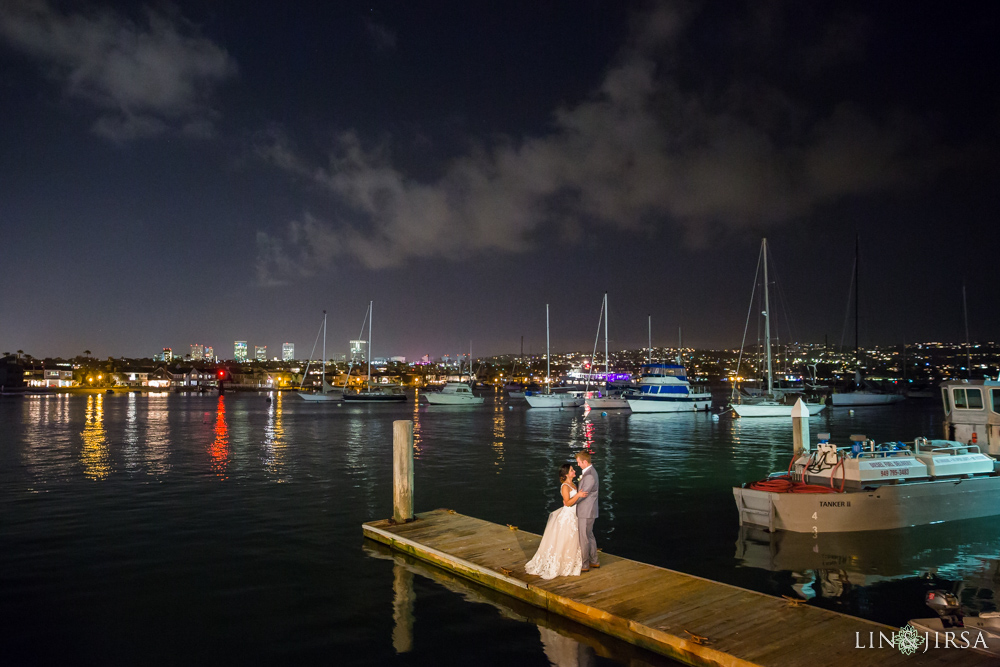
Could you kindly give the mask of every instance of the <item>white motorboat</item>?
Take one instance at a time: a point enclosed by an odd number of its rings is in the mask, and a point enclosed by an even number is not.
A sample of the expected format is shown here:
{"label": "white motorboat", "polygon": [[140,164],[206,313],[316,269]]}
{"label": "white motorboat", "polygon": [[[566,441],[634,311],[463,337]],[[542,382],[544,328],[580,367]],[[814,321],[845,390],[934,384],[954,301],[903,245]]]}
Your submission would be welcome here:
{"label": "white motorboat", "polygon": [[[326,344],[327,312],[323,310],[324,315],[322,327],[323,339],[321,386],[319,392],[307,393],[300,393],[299,396],[304,400],[311,402],[326,402],[341,401],[343,398],[343,392],[338,388],[332,386],[327,382],[325,365],[326,357]],[[303,375],[303,384],[308,374],[308,367],[311,362],[312,353],[310,359]],[[314,344],[313,353],[315,350],[315,342]]]}
{"label": "white motorboat", "polygon": [[480,405],[484,403],[484,398],[480,396],[475,396],[469,384],[462,382],[447,382],[441,391],[435,391],[425,392],[422,394],[430,405]]}
{"label": "white motorboat", "polygon": [[685,412],[707,410],[711,407],[712,397],[710,391],[691,384],[688,380],[684,366],[677,364],[650,363],[642,366],[639,389],[639,393],[633,397],[626,398],[628,406],[633,412],[654,413]]}
{"label": "white motorboat", "polygon": [[627,391],[611,392],[615,390],[605,390],[598,392],[598,396],[592,396],[585,399],[586,406],[592,410],[625,409],[629,409],[628,397],[633,395]]}
{"label": "white motorboat", "polygon": [[524,397],[531,408],[555,408],[580,407],[584,405],[584,392],[578,391],[553,392],[550,385],[551,367],[550,363],[549,310],[550,305],[546,304],[546,383],[542,392],[526,392]]}
{"label": "white motorboat", "polygon": [[[767,239],[763,238],[761,246],[763,281],[765,336],[767,390],[760,390],[755,396],[734,391],[731,401],[730,407],[740,417],[791,417],[795,393],[784,388],[776,389],[774,381],[772,358],[769,293]],[[817,414],[825,408],[825,403],[811,402],[804,402],[811,416]]]}

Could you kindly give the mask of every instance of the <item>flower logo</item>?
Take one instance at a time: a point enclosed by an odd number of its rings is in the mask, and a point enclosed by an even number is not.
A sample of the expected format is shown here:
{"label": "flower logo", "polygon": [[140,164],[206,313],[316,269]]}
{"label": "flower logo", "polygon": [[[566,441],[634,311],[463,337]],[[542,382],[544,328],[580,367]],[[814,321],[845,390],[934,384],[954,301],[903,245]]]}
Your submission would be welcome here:
{"label": "flower logo", "polygon": [[911,655],[926,641],[926,637],[922,636],[916,629],[911,626],[907,625],[900,628],[899,632],[895,636],[895,645],[904,655]]}

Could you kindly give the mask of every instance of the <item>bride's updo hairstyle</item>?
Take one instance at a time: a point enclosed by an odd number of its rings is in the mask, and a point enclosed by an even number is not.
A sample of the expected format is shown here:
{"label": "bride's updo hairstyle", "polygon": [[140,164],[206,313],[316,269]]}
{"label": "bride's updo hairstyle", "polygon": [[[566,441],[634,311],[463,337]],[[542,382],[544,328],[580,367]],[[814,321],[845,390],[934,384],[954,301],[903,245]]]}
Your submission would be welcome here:
{"label": "bride's updo hairstyle", "polygon": [[560,482],[565,482],[565,481],[572,467],[572,465],[568,463],[562,465],[559,470],[559,478]]}

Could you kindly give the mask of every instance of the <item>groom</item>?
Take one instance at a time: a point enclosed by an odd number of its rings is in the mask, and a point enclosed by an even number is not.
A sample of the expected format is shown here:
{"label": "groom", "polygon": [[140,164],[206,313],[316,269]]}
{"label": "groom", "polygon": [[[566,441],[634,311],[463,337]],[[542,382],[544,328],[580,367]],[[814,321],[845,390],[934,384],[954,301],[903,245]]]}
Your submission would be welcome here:
{"label": "groom", "polygon": [[589,494],[576,504],[576,509],[582,558],[582,564],[581,572],[587,572],[592,568],[600,568],[596,542],[593,532],[594,521],[598,515],[598,504],[599,482],[596,470],[592,467],[590,454],[586,450],[576,453],[576,460],[582,471],[578,485],[579,491]]}

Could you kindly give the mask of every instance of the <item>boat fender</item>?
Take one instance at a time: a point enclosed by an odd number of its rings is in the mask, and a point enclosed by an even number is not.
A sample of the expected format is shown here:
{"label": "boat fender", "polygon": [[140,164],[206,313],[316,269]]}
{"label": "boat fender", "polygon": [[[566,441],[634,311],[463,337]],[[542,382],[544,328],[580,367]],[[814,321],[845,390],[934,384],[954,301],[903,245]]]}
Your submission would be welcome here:
{"label": "boat fender", "polygon": [[860,442],[853,442],[851,448],[852,458],[857,458],[862,451],[862,447]]}
{"label": "boat fender", "polygon": [[608,414],[605,410],[605,412],[602,412],[601,415],[603,417],[607,417],[607,413]]}

